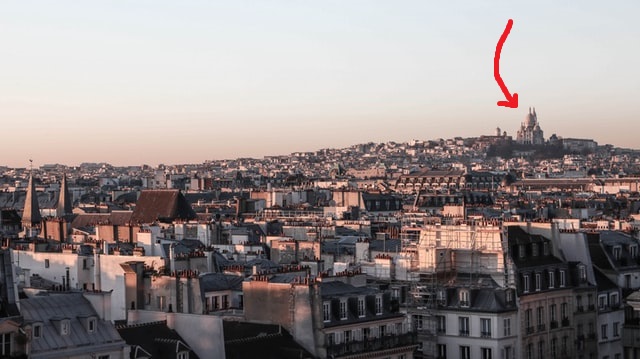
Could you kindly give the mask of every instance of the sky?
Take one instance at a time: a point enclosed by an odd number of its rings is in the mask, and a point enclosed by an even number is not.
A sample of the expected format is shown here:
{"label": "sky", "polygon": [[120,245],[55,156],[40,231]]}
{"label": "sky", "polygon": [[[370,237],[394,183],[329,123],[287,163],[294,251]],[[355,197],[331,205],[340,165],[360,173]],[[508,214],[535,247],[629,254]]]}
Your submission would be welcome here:
{"label": "sky", "polygon": [[[494,133],[496,126],[514,136],[530,106],[535,106],[544,135],[585,138],[622,147],[638,148],[640,101],[639,1],[537,1],[527,4],[511,1],[383,1],[367,0],[305,1],[283,0],[169,1],[165,0],[79,1],[0,1],[0,131],[3,148],[0,165],[26,167],[31,157],[36,165],[55,163],[109,162],[115,165],[198,163],[206,160],[271,155],[348,146],[359,143],[477,136]],[[500,73],[510,91],[519,94],[520,107],[515,110],[495,105],[504,98],[492,75],[496,44],[510,18],[515,22],[501,53]]]}

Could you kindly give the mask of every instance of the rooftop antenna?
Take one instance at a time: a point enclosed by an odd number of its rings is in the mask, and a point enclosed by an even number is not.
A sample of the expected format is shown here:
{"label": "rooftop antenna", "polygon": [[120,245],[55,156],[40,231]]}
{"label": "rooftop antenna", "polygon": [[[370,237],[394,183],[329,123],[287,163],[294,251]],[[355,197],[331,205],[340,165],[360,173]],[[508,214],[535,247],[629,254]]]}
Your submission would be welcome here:
{"label": "rooftop antenna", "polygon": [[31,159],[29,159],[30,165],[30,173],[32,173],[33,169],[33,160]]}

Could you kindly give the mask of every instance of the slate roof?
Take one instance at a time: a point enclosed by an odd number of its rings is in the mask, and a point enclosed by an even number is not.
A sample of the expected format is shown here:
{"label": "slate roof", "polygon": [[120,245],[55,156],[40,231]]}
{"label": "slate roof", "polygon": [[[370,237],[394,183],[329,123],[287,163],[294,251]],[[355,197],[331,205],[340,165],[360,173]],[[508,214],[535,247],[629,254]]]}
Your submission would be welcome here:
{"label": "slate roof", "polygon": [[[171,329],[167,326],[166,321],[159,321],[150,323],[119,326],[117,329],[118,333],[122,336],[128,345],[137,346],[141,347],[144,351],[150,354],[153,359],[177,359],[176,347],[178,343],[182,343],[177,349],[181,351],[185,350],[189,352],[189,359],[198,359],[198,356],[188,347],[184,341],[176,331]],[[137,354],[135,346],[131,351],[130,358],[133,359],[138,357],[142,357],[143,353],[139,351]]]}
{"label": "slate roof", "polygon": [[[20,300],[21,313],[26,323],[42,322],[42,334],[40,338],[34,338],[31,342],[31,354],[34,355],[85,347],[88,352],[100,350],[99,346],[106,346],[110,345],[122,348],[125,344],[112,323],[100,319],[88,300],[83,297],[81,293],[73,293],[69,294],[60,294],[34,297]],[[59,330],[54,321],[63,318],[70,319],[70,330],[69,335],[61,335]],[[79,318],[91,316],[97,318],[95,331],[90,333]]]}
{"label": "slate roof", "polygon": [[227,290],[242,291],[242,283],[245,279],[241,276],[229,275],[221,273],[207,273],[203,274],[199,277],[200,283],[200,289],[204,298],[204,293],[209,292],[223,291]]}
{"label": "slate roof", "polygon": [[223,326],[225,342],[225,354],[227,359],[261,358],[264,359],[299,359],[314,358],[311,354],[298,344],[286,330],[277,325],[252,323],[231,321],[223,321]]}
{"label": "slate roof", "polygon": [[189,220],[196,219],[196,214],[183,195],[180,191],[171,189],[172,190],[146,190],[142,191],[138,200],[131,219],[135,223],[151,223],[157,220],[165,222],[170,222],[176,219]]}
{"label": "slate roof", "polygon": [[113,211],[109,213],[85,213],[79,214],[75,216],[71,223],[72,228],[84,228],[91,227],[95,226],[99,224],[110,224],[120,226],[126,225],[130,222],[133,212],[131,211]]}

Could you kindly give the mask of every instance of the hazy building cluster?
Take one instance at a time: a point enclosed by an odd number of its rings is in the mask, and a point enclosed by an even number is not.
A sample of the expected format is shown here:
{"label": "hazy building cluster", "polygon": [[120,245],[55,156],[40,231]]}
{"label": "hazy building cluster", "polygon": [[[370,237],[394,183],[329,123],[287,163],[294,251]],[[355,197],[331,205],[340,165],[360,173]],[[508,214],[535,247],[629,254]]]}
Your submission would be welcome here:
{"label": "hazy building cluster", "polygon": [[530,358],[636,358],[640,356],[640,152],[599,145],[591,139],[544,138],[533,109],[513,140],[506,132],[472,138],[360,145],[255,159],[214,160],[201,164],[119,167],[107,164],[47,165],[36,168],[2,168],[0,200],[0,263],[0,332],[2,356],[44,358],[354,358]]}

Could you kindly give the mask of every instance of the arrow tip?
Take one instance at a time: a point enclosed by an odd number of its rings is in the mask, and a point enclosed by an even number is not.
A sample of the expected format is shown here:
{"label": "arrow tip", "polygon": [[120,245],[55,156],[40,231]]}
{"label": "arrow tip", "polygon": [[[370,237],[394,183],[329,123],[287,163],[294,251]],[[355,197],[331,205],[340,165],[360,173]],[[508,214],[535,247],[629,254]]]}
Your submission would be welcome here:
{"label": "arrow tip", "polygon": [[507,97],[507,101],[498,101],[497,104],[499,106],[507,107],[512,108],[518,108],[518,94],[516,93],[509,97]]}

